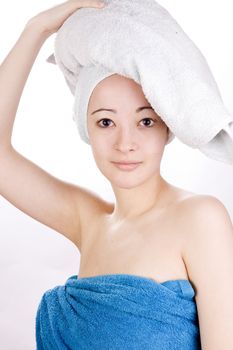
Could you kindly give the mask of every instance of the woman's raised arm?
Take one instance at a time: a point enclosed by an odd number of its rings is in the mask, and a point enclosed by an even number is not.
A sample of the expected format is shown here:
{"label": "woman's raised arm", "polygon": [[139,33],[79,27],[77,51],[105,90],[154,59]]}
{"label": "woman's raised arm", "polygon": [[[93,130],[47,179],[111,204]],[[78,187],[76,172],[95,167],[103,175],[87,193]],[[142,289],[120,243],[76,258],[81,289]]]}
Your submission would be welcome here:
{"label": "woman's raised arm", "polygon": [[80,248],[81,241],[80,226],[81,209],[83,217],[84,212],[95,210],[101,202],[100,198],[92,193],[80,187],[60,180],[49,174],[32,162],[21,155],[13,148],[11,140],[14,121],[20,99],[27,79],[33,64],[42,45],[49,36],[57,31],[64,21],[76,10],[82,7],[99,7],[99,1],[78,1],[70,0],[49,10],[42,12],[34,17],[28,22],[16,43],[0,66],[0,194],[15,206],[38,221],[50,227],[63,234]]}

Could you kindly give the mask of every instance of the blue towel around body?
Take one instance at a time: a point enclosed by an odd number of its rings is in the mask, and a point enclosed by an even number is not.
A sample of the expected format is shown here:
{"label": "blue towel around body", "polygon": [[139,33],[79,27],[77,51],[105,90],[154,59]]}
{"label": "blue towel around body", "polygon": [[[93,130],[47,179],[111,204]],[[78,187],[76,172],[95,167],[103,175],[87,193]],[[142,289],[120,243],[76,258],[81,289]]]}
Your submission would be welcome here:
{"label": "blue towel around body", "polygon": [[37,350],[61,350],[65,349],[78,350],[96,349],[101,350],[148,350],[197,350],[201,349],[199,325],[194,289],[189,281],[184,279],[170,280],[160,283],[149,278],[136,275],[122,274],[109,274],[80,278],[76,274],[67,279],[65,285],[58,286],[45,292],[39,304],[36,316],[36,338]]}

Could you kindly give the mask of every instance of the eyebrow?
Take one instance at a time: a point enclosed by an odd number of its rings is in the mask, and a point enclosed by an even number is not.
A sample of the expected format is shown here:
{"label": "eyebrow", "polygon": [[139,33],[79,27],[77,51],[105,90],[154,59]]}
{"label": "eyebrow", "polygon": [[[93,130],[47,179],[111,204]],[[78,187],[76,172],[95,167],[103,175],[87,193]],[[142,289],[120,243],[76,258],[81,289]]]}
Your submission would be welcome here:
{"label": "eyebrow", "polygon": [[[114,109],[111,109],[101,108],[99,109],[98,109],[92,112],[91,115],[92,115],[98,112],[103,111],[107,111],[115,113],[116,113],[118,112]],[[142,106],[144,107],[139,107],[136,109],[136,113],[138,113],[143,110],[146,109],[152,109],[152,110],[154,109],[150,106]]]}

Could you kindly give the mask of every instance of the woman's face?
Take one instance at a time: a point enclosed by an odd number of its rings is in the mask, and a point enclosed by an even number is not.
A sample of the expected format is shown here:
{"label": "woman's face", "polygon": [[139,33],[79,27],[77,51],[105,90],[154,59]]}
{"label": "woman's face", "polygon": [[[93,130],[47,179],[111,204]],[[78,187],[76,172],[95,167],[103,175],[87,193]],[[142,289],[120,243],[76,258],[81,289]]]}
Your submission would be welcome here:
{"label": "woman's face", "polygon": [[[166,125],[152,108],[145,97],[140,85],[131,79],[115,74],[104,79],[95,87],[90,98],[88,108],[87,128],[94,158],[98,167],[104,176],[108,178],[110,182],[117,186],[127,188],[136,186],[145,181],[159,171],[161,160],[168,135],[168,129]],[[122,161],[138,162],[142,162],[139,166],[132,171],[123,171],[116,167],[112,162],[124,162]],[[148,107],[143,109],[140,107]],[[95,112],[100,109],[102,111]]]}

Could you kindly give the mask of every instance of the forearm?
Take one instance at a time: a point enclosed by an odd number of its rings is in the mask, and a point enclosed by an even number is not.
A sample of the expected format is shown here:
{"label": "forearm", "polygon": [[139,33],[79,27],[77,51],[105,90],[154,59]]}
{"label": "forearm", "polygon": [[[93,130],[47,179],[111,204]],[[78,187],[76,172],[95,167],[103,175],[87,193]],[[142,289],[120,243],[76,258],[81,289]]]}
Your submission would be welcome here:
{"label": "forearm", "polygon": [[42,45],[48,37],[50,35],[45,32],[32,22],[28,22],[20,36],[15,44],[0,66],[0,150],[5,148],[11,146],[11,139],[13,126],[20,99],[26,82],[34,62]]}

